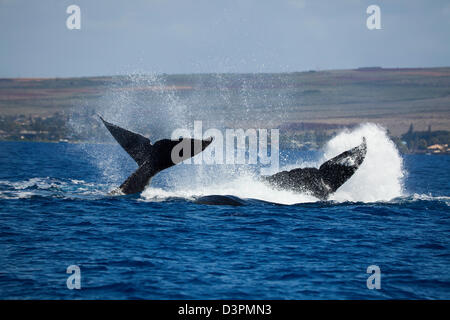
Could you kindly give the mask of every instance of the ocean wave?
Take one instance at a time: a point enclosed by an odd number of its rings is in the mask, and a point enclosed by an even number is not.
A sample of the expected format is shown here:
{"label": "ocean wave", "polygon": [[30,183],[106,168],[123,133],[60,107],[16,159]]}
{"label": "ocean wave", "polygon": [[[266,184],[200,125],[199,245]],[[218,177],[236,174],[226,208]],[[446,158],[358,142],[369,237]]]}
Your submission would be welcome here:
{"label": "ocean wave", "polygon": [[68,179],[60,179],[48,177],[35,177],[20,181],[0,180],[0,199],[29,199],[34,197],[55,198],[80,198],[96,196],[103,196],[107,194],[107,189],[109,186],[105,184],[99,184],[92,182],[85,182],[84,180]]}
{"label": "ocean wave", "polygon": [[[406,194],[402,183],[405,176],[402,159],[394,145],[383,128],[373,124],[364,124],[350,131],[346,130],[340,133],[325,146],[322,158],[315,161],[303,162],[299,159],[295,159],[295,164],[287,164],[279,170],[285,170],[303,166],[316,167],[326,160],[360,143],[362,137],[366,137],[368,146],[367,156],[360,168],[337,192],[330,197],[328,203],[332,204],[345,203],[390,203],[416,201],[439,201],[449,205],[449,197],[424,194]],[[154,179],[156,183],[149,186],[138,196],[131,199],[146,202],[161,202],[177,200],[196,202],[201,198],[210,196],[233,197],[251,204],[251,200],[261,201],[277,204],[289,205],[322,202],[308,193],[298,193],[286,190],[277,190],[259,180],[254,171],[226,166],[211,167],[205,166],[188,167],[180,165],[162,174],[168,184],[161,186],[160,175]],[[72,198],[87,199],[107,197],[111,196],[110,192],[117,186],[78,179],[60,179],[52,177],[35,177],[20,181],[0,180],[0,199],[27,199],[36,196],[55,198]]]}

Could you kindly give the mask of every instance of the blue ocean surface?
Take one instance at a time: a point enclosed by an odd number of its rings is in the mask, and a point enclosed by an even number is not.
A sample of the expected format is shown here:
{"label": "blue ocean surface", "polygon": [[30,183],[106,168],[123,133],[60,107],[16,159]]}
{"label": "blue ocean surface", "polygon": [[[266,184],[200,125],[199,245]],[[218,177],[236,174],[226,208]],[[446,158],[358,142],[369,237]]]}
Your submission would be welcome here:
{"label": "blue ocean surface", "polygon": [[[368,186],[358,180],[360,185],[341,193],[342,200],[319,201],[286,199],[284,193],[268,192],[244,181],[233,184],[213,169],[201,166],[178,165],[155,177],[150,188],[140,195],[122,196],[109,196],[108,192],[121,183],[137,166],[118,145],[9,142],[0,142],[0,299],[377,299],[450,299],[450,155],[403,155],[402,195],[388,200],[372,201],[364,197],[366,193],[383,191],[388,187],[380,183]],[[225,200],[227,195],[242,206],[196,204],[199,197],[216,194],[218,189]],[[282,151],[281,162],[316,161],[321,155],[317,153]],[[70,265],[79,266],[81,273],[81,289],[69,290],[66,283],[69,275],[66,271]],[[381,289],[367,289],[367,267],[377,265],[381,271]],[[195,184],[199,177],[206,177],[208,184]],[[383,174],[383,170],[368,169],[373,174]],[[388,169],[389,163],[379,163],[380,167]]]}

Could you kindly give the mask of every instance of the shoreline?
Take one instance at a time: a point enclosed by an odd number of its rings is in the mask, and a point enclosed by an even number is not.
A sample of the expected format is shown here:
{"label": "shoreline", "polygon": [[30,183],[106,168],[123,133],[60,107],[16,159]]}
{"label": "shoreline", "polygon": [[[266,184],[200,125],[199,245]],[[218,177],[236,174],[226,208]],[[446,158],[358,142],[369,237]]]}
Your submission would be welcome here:
{"label": "shoreline", "polygon": [[[118,145],[113,142],[105,142],[97,141],[99,142],[81,141],[59,141],[43,140],[39,141],[27,140],[0,140],[0,143],[35,143],[54,144],[58,144],[65,145],[63,144],[81,145],[85,144],[92,145]],[[450,155],[450,152],[429,152],[425,151],[405,152],[397,151],[402,155]],[[304,148],[295,148],[293,147],[280,145],[280,150],[293,150],[312,151],[318,151],[322,149],[320,148],[315,149],[311,148],[310,149]]]}

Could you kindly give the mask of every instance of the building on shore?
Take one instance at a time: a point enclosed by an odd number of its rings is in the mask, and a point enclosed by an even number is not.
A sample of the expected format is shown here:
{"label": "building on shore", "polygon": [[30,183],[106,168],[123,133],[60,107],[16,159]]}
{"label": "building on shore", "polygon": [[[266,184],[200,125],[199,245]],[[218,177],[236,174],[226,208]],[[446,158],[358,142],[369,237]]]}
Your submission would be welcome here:
{"label": "building on shore", "polygon": [[427,149],[429,152],[434,153],[446,153],[450,152],[450,147],[449,149],[448,144],[433,144],[435,145],[428,146]]}

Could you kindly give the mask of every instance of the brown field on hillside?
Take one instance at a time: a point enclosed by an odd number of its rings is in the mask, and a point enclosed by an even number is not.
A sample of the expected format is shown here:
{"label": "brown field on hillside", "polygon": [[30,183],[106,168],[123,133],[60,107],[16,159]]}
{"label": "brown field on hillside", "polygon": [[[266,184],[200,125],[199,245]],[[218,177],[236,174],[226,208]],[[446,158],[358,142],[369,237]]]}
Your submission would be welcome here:
{"label": "brown field on hillside", "polygon": [[[213,118],[227,119],[229,125],[253,126],[268,123],[279,126],[304,122],[337,125],[351,125],[363,122],[376,122],[386,127],[394,134],[400,134],[406,131],[412,122],[417,130],[425,130],[430,124],[434,130],[450,130],[450,68],[417,68],[399,69],[364,68],[353,70],[336,70],[313,72],[298,72],[278,74],[228,74],[162,75],[158,77],[158,81],[137,81],[132,77],[101,77],[52,79],[38,78],[0,79],[0,115],[50,115],[56,112],[68,114],[82,107],[95,109],[102,107],[103,97],[125,92],[134,99],[150,106],[161,103],[155,96],[169,90],[180,103],[187,105],[194,114],[200,114]],[[240,115],[244,107],[247,112],[245,118]]]}

